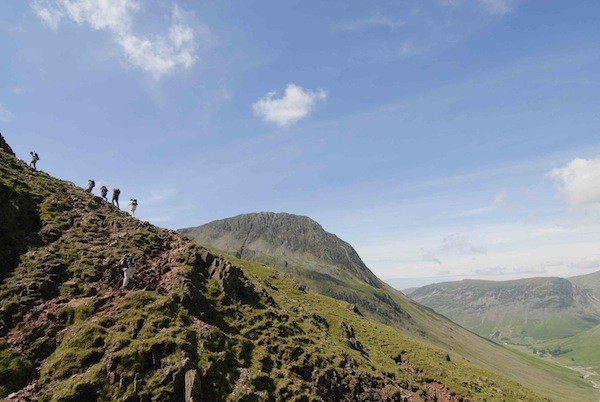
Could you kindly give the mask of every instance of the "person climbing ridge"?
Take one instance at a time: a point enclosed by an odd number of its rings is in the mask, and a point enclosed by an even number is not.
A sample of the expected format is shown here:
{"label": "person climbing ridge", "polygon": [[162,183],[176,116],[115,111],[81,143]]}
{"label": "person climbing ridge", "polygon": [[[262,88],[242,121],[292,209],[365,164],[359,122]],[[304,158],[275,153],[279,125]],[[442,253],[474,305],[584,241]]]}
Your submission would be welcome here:
{"label": "person climbing ridge", "polygon": [[103,200],[106,201],[107,201],[107,196],[108,190],[106,186],[102,186],[100,189],[100,193]]}
{"label": "person climbing ridge", "polygon": [[130,199],[130,214],[134,219],[135,217],[135,212],[137,208],[138,204],[137,200],[135,199]]}
{"label": "person climbing ridge", "polygon": [[89,179],[88,182],[88,184],[85,190],[87,192],[91,193],[93,189],[95,186],[95,181],[91,179]]}
{"label": "person climbing ridge", "polygon": [[31,154],[32,159],[30,163],[30,165],[34,170],[38,169],[36,167],[36,164],[39,160],[40,159],[37,153],[33,151],[29,153]]}
{"label": "person climbing ridge", "polygon": [[119,200],[120,190],[115,188],[112,190],[112,204],[115,205],[115,202],[118,208],[120,208],[118,198]]}
{"label": "person climbing ridge", "polygon": [[124,275],[123,279],[122,288],[125,288],[133,276],[135,272],[135,267],[133,257],[129,254],[127,254],[121,261],[122,268]]}

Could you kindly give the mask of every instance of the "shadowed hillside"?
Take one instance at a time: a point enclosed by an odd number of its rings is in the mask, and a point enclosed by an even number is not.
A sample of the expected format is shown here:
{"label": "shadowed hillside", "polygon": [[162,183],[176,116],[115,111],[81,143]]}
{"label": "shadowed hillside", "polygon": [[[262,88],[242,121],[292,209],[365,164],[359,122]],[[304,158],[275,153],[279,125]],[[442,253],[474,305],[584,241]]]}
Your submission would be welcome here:
{"label": "shadowed hillside", "polygon": [[[476,366],[453,354],[403,336],[397,330],[361,316],[347,308],[345,303],[303,290],[275,269],[230,257],[222,257],[190,242],[173,231],[160,229],[135,219],[71,184],[28,169],[24,163],[0,151],[0,171],[2,226],[1,250],[9,250],[10,259],[3,259],[0,293],[0,395],[15,401],[182,401],[235,401],[274,400],[378,401],[539,400],[553,392],[536,393],[500,375]],[[129,288],[120,290],[122,275],[117,262],[126,253],[134,254],[138,269]],[[574,380],[568,380],[565,391],[585,398],[589,393]]]}

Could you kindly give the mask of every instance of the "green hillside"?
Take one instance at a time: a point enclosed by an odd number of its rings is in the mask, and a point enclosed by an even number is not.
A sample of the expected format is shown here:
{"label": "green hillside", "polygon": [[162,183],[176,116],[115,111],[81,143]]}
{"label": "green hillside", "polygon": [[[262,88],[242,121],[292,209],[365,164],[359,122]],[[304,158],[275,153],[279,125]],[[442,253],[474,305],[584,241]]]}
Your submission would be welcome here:
{"label": "green hillside", "polygon": [[[508,379],[475,366],[461,358],[402,336],[394,329],[369,320],[351,311],[344,302],[306,292],[272,268],[239,260],[224,259],[170,231],[160,229],[134,219],[71,184],[31,170],[7,153],[0,152],[0,208],[2,212],[0,249],[7,251],[1,265],[0,306],[0,394],[9,400],[68,401],[179,401],[330,400],[457,400],[461,398],[472,400],[539,400],[541,396]],[[117,261],[126,253],[133,253],[139,266],[130,288],[120,290],[121,274]],[[574,381],[572,391],[590,395]]]}
{"label": "green hillside", "polygon": [[[299,286],[351,303],[348,308],[358,304],[360,313],[396,327],[405,336],[449,351],[483,367],[514,379],[542,392],[553,393],[553,397],[559,400],[569,396],[562,392],[573,385],[572,380],[578,382],[576,373],[556,367],[529,354],[524,355],[497,345],[461,328],[447,319],[416,303],[378,280],[371,280],[371,284],[353,274],[360,266],[365,278],[372,274],[362,262],[348,261],[342,253],[324,254],[323,244],[328,244],[328,249],[347,250],[350,246],[335,236],[326,232],[315,222],[308,218],[287,214],[260,213],[243,215],[214,222],[199,227],[180,230],[185,234],[196,239],[200,242],[236,255],[279,267],[281,271],[294,280]],[[594,395],[589,385],[579,383],[578,387],[584,387]],[[369,303],[355,303],[363,296]],[[398,306],[390,313],[390,305]]]}
{"label": "green hillside", "polygon": [[600,371],[600,344],[598,336],[600,332],[600,303],[597,295],[599,272],[569,279],[555,278],[532,278],[500,282],[468,280],[430,285],[411,291],[410,297],[440,312],[465,327],[483,336],[504,343],[517,346],[522,350],[539,355],[580,372],[588,380],[597,387],[600,382],[600,376],[594,373]]}
{"label": "green hillside", "polygon": [[429,285],[413,291],[410,296],[415,300],[430,307],[465,327],[485,337],[499,341],[525,344],[567,338],[592,328],[600,322],[600,302],[586,291],[561,278],[529,278],[517,280],[500,282],[473,280],[467,280]]}

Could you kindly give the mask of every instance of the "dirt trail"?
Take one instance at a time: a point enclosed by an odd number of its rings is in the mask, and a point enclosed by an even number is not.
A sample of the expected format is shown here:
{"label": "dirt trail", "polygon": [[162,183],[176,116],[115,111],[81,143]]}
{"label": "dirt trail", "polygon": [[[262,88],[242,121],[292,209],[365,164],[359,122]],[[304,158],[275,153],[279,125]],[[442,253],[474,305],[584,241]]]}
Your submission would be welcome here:
{"label": "dirt trail", "polygon": [[[582,374],[582,378],[589,381],[594,388],[600,391],[600,374],[593,371],[589,368],[574,366],[564,366],[567,368]],[[598,400],[600,401],[600,396]]]}

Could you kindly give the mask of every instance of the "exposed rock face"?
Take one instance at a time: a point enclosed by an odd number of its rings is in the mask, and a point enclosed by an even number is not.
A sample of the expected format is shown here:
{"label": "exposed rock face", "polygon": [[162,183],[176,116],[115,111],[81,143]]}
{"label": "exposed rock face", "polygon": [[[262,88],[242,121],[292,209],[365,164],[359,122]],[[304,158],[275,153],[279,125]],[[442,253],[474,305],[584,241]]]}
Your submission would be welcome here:
{"label": "exposed rock face", "polygon": [[6,152],[13,156],[15,156],[15,154],[12,149],[5,140],[1,133],[0,134],[0,152]]}
{"label": "exposed rock face", "polygon": [[201,401],[200,378],[196,369],[189,369],[185,374],[185,402],[197,402]]}

